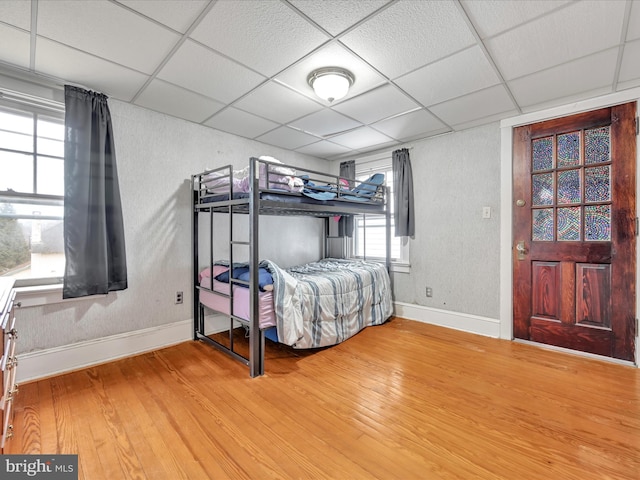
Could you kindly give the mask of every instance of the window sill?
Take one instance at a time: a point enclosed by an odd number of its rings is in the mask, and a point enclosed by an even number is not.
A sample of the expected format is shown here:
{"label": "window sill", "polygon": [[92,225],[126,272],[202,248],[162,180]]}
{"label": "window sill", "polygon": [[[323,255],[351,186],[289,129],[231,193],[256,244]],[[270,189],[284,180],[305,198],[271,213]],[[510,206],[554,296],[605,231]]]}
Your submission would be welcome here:
{"label": "window sill", "polygon": [[402,273],[409,274],[411,270],[411,265],[408,263],[406,263],[392,262],[391,267],[391,271],[395,273]]}
{"label": "window sill", "polygon": [[65,299],[62,298],[62,284],[56,284],[52,285],[48,285],[23,287],[16,287],[16,301],[19,302],[21,307],[32,307],[77,301],[86,298],[91,298],[102,297],[106,295],[95,295],[88,297]]}

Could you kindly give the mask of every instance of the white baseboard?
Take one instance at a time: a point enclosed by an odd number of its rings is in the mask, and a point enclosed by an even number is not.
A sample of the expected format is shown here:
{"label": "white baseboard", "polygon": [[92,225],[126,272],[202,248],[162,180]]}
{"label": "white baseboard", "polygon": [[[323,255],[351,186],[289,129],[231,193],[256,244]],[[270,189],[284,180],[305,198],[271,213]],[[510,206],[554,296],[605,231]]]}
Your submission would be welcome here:
{"label": "white baseboard", "polygon": [[[179,322],[84,342],[19,355],[19,367],[17,371],[17,383],[26,382],[48,377],[133,355],[162,348],[193,339],[192,320],[184,320]],[[500,331],[499,320],[478,316],[454,312],[399,302],[394,302],[396,316],[486,336],[498,338]],[[222,315],[206,316],[206,326],[205,331],[209,334],[226,330],[228,319]]]}
{"label": "white baseboard", "polygon": [[[22,383],[52,376],[133,355],[162,348],[193,339],[193,324],[190,319],[170,324],[111,336],[94,340],[18,355],[19,365],[16,373],[17,383]],[[205,331],[209,334],[223,331],[228,328],[228,318],[221,315],[214,315],[205,317]]]}
{"label": "white baseboard", "polygon": [[419,305],[411,304],[400,302],[394,302],[394,314],[399,317],[454,329],[476,334],[495,338],[499,338],[500,334],[500,321],[496,319],[474,315],[432,308]]}

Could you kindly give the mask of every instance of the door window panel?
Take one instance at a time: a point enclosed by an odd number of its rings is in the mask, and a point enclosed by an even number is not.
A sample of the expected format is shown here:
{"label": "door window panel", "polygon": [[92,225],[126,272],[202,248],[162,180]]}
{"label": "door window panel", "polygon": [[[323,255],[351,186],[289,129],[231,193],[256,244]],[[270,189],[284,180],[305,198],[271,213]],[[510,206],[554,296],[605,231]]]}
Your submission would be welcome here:
{"label": "door window panel", "polygon": [[610,205],[597,205],[595,206],[585,206],[585,240],[596,241],[611,241],[611,209]]}
{"label": "door window panel", "polygon": [[580,241],[581,225],[581,207],[567,207],[565,208],[559,208],[557,212],[558,241]]}
{"label": "door window panel", "polygon": [[557,160],[558,168],[576,166],[580,164],[580,132],[574,132],[557,136]]}
{"label": "door window panel", "polygon": [[571,204],[580,203],[581,199],[581,191],[580,170],[576,169],[558,172],[558,195],[557,204]]}
{"label": "door window panel", "polygon": [[553,209],[535,209],[533,212],[533,225],[532,229],[534,241],[554,241],[554,226]]}
{"label": "door window panel", "polygon": [[590,164],[608,162],[611,160],[610,155],[610,127],[608,126],[587,130],[585,132],[585,164]]}
{"label": "door window panel", "polygon": [[606,202],[611,200],[611,166],[609,165],[585,169],[585,202]]}
{"label": "door window panel", "polygon": [[533,157],[533,171],[539,171],[553,169],[553,137],[548,137],[534,140],[532,145]]}
{"label": "door window panel", "polygon": [[611,241],[611,204],[612,198],[611,171],[611,145],[610,126],[601,126],[532,140],[531,179],[532,219],[532,241]]}

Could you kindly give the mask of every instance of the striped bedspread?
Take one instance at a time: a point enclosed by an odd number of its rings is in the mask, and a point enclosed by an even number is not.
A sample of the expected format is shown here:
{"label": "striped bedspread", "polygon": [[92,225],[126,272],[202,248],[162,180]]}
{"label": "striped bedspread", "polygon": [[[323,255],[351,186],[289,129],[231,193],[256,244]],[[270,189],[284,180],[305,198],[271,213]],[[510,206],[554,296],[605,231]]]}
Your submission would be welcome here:
{"label": "striped bedspread", "polygon": [[392,305],[390,279],[385,267],[379,263],[357,260],[326,259],[293,268],[282,269],[271,262],[266,261],[274,279],[274,300],[279,341],[295,348],[314,348],[337,344],[354,335],[365,327],[384,323],[392,313]]}

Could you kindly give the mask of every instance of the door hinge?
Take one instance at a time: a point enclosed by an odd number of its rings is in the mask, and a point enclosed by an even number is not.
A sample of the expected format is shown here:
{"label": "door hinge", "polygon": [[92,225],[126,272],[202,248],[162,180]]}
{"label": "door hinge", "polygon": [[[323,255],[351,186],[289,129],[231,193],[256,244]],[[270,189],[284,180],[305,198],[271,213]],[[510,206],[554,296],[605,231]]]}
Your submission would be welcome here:
{"label": "door hinge", "polygon": [[640,121],[638,115],[635,120],[636,122],[636,135],[638,136],[640,133]]}
{"label": "door hinge", "polygon": [[639,217],[636,217],[635,220],[635,235],[638,236],[639,236],[640,230],[640,222]]}

